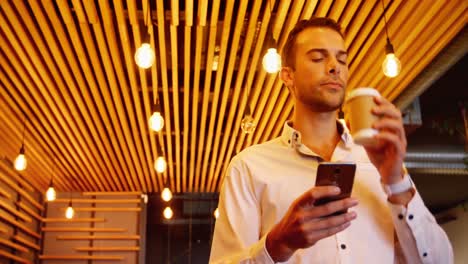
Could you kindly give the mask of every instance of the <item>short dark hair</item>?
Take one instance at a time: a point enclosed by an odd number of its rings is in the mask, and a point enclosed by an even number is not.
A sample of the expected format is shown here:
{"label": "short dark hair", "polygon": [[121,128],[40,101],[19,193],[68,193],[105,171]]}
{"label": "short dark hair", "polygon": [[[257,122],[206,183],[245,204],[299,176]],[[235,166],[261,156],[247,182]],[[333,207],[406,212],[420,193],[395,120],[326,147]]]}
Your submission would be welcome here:
{"label": "short dark hair", "polygon": [[298,34],[308,28],[316,27],[320,27],[329,28],[337,32],[344,38],[344,36],[341,30],[341,26],[334,20],[330,18],[324,17],[313,17],[307,20],[300,20],[290,32],[288,36],[287,40],[282,50],[282,62],[283,66],[290,67],[294,70],[295,62],[295,44]]}

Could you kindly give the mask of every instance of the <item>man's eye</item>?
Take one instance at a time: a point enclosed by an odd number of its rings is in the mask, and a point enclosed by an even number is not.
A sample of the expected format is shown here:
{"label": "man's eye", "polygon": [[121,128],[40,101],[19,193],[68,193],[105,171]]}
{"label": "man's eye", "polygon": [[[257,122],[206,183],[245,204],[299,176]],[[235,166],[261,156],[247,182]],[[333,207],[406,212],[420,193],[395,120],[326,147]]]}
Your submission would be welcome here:
{"label": "man's eye", "polygon": [[345,60],[338,60],[339,63],[345,65],[347,64],[347,61]]}
{"label": "man's eye", "polygon": [[323,60],[323,58],[312,58],[311,60],[315,62],[319,62]]}

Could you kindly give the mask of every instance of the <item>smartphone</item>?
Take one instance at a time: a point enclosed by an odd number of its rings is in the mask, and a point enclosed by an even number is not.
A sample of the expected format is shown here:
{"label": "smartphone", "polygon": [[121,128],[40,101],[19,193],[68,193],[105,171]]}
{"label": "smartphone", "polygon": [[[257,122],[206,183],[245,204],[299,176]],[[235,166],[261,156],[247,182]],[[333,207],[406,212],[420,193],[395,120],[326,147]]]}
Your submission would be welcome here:
{"label": "smartphone", "polygon": [[[350,197],[352,190],[356,168],[356,164],[352,163],[323,162],[319,164],[317,171],[315,186],[336,186],[340,188],[341,192],[340,194],[335,196],[322,198],[317,200],[313,205],[322,205],[332,201],[334,201]],[[348,212],[347,210],[343,210],[337,212],[331,215],[337,215]]]}

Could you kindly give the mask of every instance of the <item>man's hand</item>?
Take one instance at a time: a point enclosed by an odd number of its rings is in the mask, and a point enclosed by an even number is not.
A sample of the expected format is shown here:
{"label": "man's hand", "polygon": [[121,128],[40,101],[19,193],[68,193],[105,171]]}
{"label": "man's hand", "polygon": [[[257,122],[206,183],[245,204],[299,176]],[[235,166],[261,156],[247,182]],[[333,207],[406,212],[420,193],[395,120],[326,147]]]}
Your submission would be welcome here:
{"label": "man's hand", "polygon": [[403,175],[403,162],[406,152],[407,142],[403,125],[402,114],[397,108],[383,97],[375,97],[374,100],[377,105],[373,110],[373,114],[380,116],[381,118],[373,124],[373,128],[379,130],[379,133],[374,137],[378,140],[378,144],[374,146],[365,147],[367,153],[371,161],[378,170],[381,176],[382,183],[391,184],[400,181]]}
{"label": "man's hand", "polygon": [[338,187],[328,186],[319,186],[307,191],[294,201],[283,218],[268,234],[266,240],[266,249],[275,262],[283,262],[289,259],[296,250],[302,248],[307,248],[314,245],[319,240],[333,235],[345,229],[350,226],[350,222],[356,218],[356,212],[351,212],[346,213],[336,216],[329,216],[333,213],[350,208],[357,205],[357,200],[353,198],[348,198],[332,202],[319,206],[314,206],[314,202],[318,199],[337,195],[341,192]]}

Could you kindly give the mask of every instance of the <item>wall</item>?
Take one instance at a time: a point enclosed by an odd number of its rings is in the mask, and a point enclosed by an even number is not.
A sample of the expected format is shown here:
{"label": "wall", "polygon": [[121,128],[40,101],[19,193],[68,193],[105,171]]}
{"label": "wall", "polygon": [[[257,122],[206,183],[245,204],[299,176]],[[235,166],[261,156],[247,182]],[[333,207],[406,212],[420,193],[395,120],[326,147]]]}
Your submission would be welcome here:
{"label": "wall", "polygon": [[37,257],[41,241],[40,230],[41,216],[43,208],[40,202],[41,196],[39,192],[35,187],[31,185],[31,181],[27,181],[16,171],[12,168],[11,164],[7,164],[4,160],[0,160],[0,264],[13,263],[34,263]]}
{"label": "wall", "polygon": [[[67,259],[67,264],[86,264],[93,263],[108,264],[112,263],[135,264],[141,262],[140,251],[144,250],[144,243],[140,231],[141,225],[145,225],[146,217],[141,217],[142,212],[144,212],[145,206],[140,193],[58,193],[56,201],[47,203],[46,217],[44,221],[44,242],[43,251],[40,257],[44,264],[54,264]],[[65,210],[71,197],[75,215],[73,219],[69,220],[65,218]]]}
{"label": "wall", "polygon": [[457,220],[450,221],[446,223],[441,225],[447,234],[451,242],[454,251],[455,259],[455,264],[464,264],[468,263],[468,250],[467,252],[468,244],[468,204],[465,204],[465,209],[462,205],[445,213],[446,214],[455,216]]}

